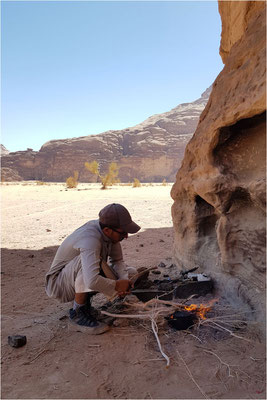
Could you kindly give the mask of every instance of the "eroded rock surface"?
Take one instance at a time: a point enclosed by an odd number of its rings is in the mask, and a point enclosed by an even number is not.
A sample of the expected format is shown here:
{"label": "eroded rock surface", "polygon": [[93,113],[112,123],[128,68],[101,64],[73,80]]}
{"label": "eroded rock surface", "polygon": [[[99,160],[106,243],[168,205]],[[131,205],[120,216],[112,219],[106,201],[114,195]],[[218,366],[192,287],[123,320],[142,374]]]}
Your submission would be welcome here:
{"label": "eroded rock surface", "polygon": [[119,167],[119,177],[122,182],[128,182],[136,178],[142,181],[152,182],[156,181],[160,182],[164,179],[171,181],[175,181],[175,175],[180,165],[184,152],[185,147],[195,130],[201,113],[207,103],[211,89],[209,87],[199,99],[191,103],[180,104],[169,112],[152,116],[140,124],[133,127],[118,131],[110,131],[97,135],[81,137],[70,139],[50,141],[44,144],[38,152],[31,150],[15,152],[2,156],[2,166],[17,170],[20,175],[26,180],[65,181],[68,176],[72,175],[76,169],[79,173],[79,182],[94,182],[97,178],[84,168],[84,162],[99,161],[101,174],[106,171],[108,162],[117,162]]}
{"label": "eroded rock surface", "polygon": [[4,182],[12,182],[21,181],[22,179],[19,175],[18,173],[19,172],[14,169],[4,167],[2,168],[1,169],[1,181]]}
{"label": "eroded rock surface", "polygon": [[1,144],[1,155],[5,155],[10,153],[9,152],[4,145]]}
{"label": "eroded rock surface", "polygon": [[221,52],[225,67],[216,79],[207,105],[201,116],[195,134],[187,146],[184,158],[171,194],[174,201],[172,212],[175,231],[175,254],[176,262],[182,269],[199,265],[205,271],[210,272],[227,295],[237,304],[246,304],[253,310],[258,320],[264,321],[265,293],[265,225],[266,137],[265,129],[266,119],[266,40],[265,31],[266,27],[265,2],[219,2],[219,8],[222,19],[222,29]]}

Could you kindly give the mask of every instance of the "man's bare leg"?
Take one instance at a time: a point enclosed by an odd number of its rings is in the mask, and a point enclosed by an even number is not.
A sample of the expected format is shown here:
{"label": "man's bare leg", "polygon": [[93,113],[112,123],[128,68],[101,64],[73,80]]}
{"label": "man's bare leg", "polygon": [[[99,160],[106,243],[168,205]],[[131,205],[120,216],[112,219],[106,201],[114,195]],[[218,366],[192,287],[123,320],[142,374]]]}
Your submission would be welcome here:
{"label": "man's bare leg", "polygon": [[75,293],[75,296],[74,300],[77,304],[82,305],[86,304],[87,296],[88,298],[88,293],[86,292],[82,293]]}

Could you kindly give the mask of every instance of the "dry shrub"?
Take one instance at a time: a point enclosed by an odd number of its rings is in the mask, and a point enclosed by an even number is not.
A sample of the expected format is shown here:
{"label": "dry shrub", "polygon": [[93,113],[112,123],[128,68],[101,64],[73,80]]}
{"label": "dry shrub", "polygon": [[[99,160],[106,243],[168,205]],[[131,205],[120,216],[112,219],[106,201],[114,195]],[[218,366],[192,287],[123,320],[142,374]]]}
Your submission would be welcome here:
{"label": "dry shrub", "polygon": [[96,161],[90,162],[92,163],[85,162],[85,167],[92,173],[96,175],[100,178],[102,185],[101,189],[106,189],[107,187],[120,182],[121,181],[117,178],[119,170],[117,163],[113,162],[109,164],[109,168],[107,174],[103,175],[100,174],[99,169],[99,163]]}
{"label": "dry shrub", "polygon": [[133,189],[134,188],[139,187],[141,187],[141,185],[140,181],[136,178],[134,178],[134,180],[132,184]]}
{"label": "dry shrub", "polygon": [[99,169],[99,163],[96,161],[92,161],[91,163],[87,162],[84,163],[86,164],[84,164],[86,168],[87,169],[92,173],[98,176],[100,176]]}
{"label": "dry shrub", "polygon": [[66,179],[66,187],[69,188],[76,188],[78,184],[78,171],[74,171],[74,175],[73,177],[71,176]]}

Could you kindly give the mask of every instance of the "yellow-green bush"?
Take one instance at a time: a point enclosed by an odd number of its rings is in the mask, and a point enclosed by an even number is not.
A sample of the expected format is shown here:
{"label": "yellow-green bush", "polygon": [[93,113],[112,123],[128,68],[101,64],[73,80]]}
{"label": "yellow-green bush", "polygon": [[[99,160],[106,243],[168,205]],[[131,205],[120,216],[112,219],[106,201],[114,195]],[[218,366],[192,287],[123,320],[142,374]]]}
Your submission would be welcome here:
{"label": "yellow-green bush", "polygon": [[136,178],[135,177],[132,185],[133,188],[140,187],[141,187],[141,185],[140,181]]}
{"label": "yellow-green bush", "polygon": [[117,178],[119,170],[117,163],[113,162],[110,163],[108,171],[105,175],[101,175],[99,171],[99,163],[96,161],[90,162],[92,163],[85,162],[85,167],[92,173],[96,175],[100,178],[102,185],[101,189],[106,189],[107,187],[120,182],[121,181]]}
{"label": "yellow-green bush", "polygon": [[76,188],[78,184],[78,178],[79,174],[78,171],[74,171],[74,175],[73,177],[71,176],[66,179],[66,184],[67,188]]}

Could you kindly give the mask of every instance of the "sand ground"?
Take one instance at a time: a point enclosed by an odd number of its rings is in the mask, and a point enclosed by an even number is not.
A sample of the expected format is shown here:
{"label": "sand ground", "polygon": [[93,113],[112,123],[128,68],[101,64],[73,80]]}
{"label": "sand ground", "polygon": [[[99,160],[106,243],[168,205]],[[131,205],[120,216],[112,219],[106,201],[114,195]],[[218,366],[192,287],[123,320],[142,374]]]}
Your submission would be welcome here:
{"label": "sand ground", "polygon": [[[172,262],[173,233],[171,215],[172,200],[170,196],[171,185],[165,186],[157,185],[135,188],[128,186],[116,186],[104,191],[94,184],[80,184],[77,189],[66,190],[64,184],[37,185],[33,182],[16,184],[2,184],[2,256],[1,279],[2,319],[1,372],[2,399],[152,399],[265,399],[265,342],[255,335],[250,325],[239,334],[248,341],[207,329],[204,335],[197,331],[174,331],[165,324],[159,329],[159,336],[164,350],[172,361],[168,369],[160,353],[149,323],[131,321],[115,327],[103,335],[92,336],[70,329],[67,316],[71,304],[60,304],[46,296],[44,289],[44,278],[58,246],[66,236],[89,219],[96,219],[99,209],[112,202],[120,202],[128,208],[133,218],[143,228],[140,232],[123,241],[122,245],[126,262],[137,267],[158,265],[161,261],[168,265],[164,270],[172,277],[179,274],[176,270],[168,267]],[[23,334],[27,336],[27,345],[17,349],[9,346],[7,342],[8,335]]]}

